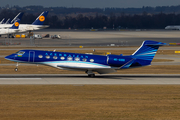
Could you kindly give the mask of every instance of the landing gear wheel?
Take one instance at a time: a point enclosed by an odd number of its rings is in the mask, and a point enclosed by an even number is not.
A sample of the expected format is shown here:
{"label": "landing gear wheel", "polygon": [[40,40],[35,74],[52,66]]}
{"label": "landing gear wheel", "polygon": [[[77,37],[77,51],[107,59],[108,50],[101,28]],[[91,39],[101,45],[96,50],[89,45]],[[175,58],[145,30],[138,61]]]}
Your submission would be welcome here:
{"label": "landing gear wheel", "polygon": [[14,71],[17,72],[18,70],[18,68],[15,68]]}
{"label": "landing gear wheel", "polygon": [[95,77],[95,74],[89,74],[88,77],[93,77],[91,78]]}

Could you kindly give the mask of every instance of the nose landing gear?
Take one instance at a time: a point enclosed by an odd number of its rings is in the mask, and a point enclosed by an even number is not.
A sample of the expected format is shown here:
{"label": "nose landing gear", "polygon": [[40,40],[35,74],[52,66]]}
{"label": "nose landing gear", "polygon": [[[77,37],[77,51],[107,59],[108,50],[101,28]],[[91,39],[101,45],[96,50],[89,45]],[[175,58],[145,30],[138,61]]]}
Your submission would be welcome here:
{"label": "nose landing gear", "polygon": [[18,61],[16,67],[14,70],[16,73],[18,70]]}
{"label": "nose landing gear", "polygon": [[18,70],[18,68],[15,68],[14,71],[17,72]]}

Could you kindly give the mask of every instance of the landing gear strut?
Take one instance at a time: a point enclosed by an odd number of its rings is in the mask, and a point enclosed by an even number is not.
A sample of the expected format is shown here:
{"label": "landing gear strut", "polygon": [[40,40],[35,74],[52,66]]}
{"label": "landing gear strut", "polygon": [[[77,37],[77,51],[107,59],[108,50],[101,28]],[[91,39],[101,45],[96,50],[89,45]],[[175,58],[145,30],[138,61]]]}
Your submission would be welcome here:
{"label": "landing gear strut", "polygon": [[95,77],[95,74],[91,71],[90,72],[89,70],[85,72],[88,74],[88,77],[93,77],[91,78]]}
{"label": "landing gear strut", "polygon": [[88,77],[93,77],[91,78],[95,77],[95,74],[88,74]]}
{"label": "landing gear strut", "polygon": [[14,70],[16,73],[18,70],[18,61],[16,67]]}

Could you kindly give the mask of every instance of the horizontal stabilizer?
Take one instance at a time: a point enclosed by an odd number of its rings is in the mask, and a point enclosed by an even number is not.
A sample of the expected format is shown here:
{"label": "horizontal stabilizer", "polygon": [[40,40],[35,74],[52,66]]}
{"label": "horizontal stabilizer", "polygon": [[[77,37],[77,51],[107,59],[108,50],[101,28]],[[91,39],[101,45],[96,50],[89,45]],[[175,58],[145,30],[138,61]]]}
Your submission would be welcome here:
{"label": "horizontal stabilizer", "polygon": [[120,69],[124,69],[129,68],[136,59],[134,58],[132,59],[126,63],[122,66],[121,65]]}
{"label": "horizontal stabilizer", "polygon": [[146,43],[143,45],[152,46],[161,46],[166,45],[168,44],[164,43],[158,42],[160,43],[153,43],[155,44],[151,43]]}

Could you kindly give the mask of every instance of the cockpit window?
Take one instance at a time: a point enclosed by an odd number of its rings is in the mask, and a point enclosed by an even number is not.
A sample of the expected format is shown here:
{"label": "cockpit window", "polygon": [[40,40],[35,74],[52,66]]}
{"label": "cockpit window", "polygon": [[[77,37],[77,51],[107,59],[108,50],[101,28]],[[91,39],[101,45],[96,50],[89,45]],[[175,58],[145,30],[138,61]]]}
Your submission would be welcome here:
{"label": "cockpit window", "polygon": [[21,51],[19,51],[15,53],[23,55],[25,52]]}
{"label": "cockpit window", "polygon": [[18,56],[16,57],[22,57],[22,55],[26,52],[20,51],[18,52],[17,53]]}

